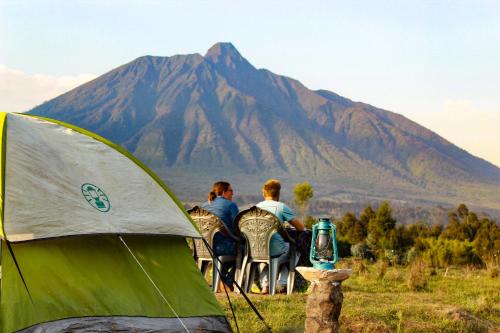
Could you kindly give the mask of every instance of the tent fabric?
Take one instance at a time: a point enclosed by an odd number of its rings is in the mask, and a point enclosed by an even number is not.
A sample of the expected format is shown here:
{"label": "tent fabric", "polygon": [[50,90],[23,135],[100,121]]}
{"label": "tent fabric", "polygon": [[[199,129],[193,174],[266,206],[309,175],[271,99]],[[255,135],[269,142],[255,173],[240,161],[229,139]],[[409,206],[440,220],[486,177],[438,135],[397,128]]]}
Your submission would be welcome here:
{"label": "tent fabric", "polygon": [[231,332],[228,327],[226,318],[220,317],[200,317],[182,318],[182,324],[175,318],[121,317],[90,317],[86,318],[74,318],[39,324],[24,330],[19,331],[19,333],[44,333],[48,332],[57,333],[65,333],[70,332],[74,333],[95,332],[133,332],[137,333],[168,332],[184,332],[186,327],[189,332]]}
{"label": "tent fabric", "polygon": [[67,318],[124,316],[128,317],[173,318],[178,321],[178,315],[183,321],[187,318],[214,317],[227,322],[224,313],[198,270],[185,240],[179,237],[138,235],[121,236],[169,303],[168,306],[117,235],[103,235],[59,238],[17,243],[10,243],[18,265],[14,261],[9,250],[3,241],[2,284],[0,303],[0,332],[11,332],[32,327],[40,323],[47,323]]}
{"label": "tent fabric", "polygon": [[0,210],[0,333],[21,332],[78,332],[97,331],[172,332],[183,331],[185,325],[189,331],[232,332],[229,322],[196,265],[184,237],[200,237],[199,231],[180,203],[161,180],[139,161],[122,148],[88,131],[53,120],[19,114],[0,113],[1,146]]}
{"label": "tent fabric", "polygon": [[0,138],[2,139],[2,143],[0,145],[0,169],[1,173],[0,182],[0,190],[1,188],[0,195],[0,239],[4,239],[4,234],[2,222],[3,216],[3,209],[4,187],[4,174],[5,168],[4,170],[5,162],[4,164],[5,156],[5,136],[6,132],[2,129],[4,129],[5,122],[7,115],[6,113],[0,113]]}
{"label": "tent fabric", "polygon": [[8,114],[4,130],[5,158],[1,166],[5,169],[3,198],[4,204],[2,227],[5,238],[12,242],[74,235],[97,234],[157,234],[199,237],[199,233],[187,216],[161,184],[140,166],[127,156],[102,141],[61,124],[34,117],[18,114]]}

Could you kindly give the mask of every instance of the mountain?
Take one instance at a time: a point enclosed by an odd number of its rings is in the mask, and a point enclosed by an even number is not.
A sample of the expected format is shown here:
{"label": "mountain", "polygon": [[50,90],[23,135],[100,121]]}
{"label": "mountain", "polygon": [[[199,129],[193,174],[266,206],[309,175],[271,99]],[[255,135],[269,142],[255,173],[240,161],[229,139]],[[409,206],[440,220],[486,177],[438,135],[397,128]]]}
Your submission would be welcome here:
{"label": "mountain", "polygon": [[96,79],[32,109],[29,113],[61,120],[93,131],[125,147],[161,175],[183,199],[202,200],[212,181],[221,177],[230,180],[240,194],[258,194],[261,182],[270,177],[279,177],[289,186],[298,181],[309,180],[314,186],[318,198],[347,201],[385,198],[403,202],[423,202],[455,204],[462,202],[487,209],[500,209],[500,168],[472,155],[436,134],[401,115],[348,99],[326,90],[311,91],[297,80],[253,67],[231,43],[216,43],[204,55],[194,54],[165,57],[144,56],[110,71]]}

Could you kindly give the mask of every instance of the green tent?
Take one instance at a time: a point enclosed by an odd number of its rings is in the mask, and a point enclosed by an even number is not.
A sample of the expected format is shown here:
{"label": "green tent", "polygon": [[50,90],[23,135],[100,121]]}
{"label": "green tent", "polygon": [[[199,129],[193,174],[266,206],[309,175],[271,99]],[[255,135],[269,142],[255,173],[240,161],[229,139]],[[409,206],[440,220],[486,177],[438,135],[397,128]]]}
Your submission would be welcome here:
{"label": "green tent", "polygon": [[20,114],[0,113],[0,128],[2,132],[1,159],[1,199],[0,240],[1,244],[0,333],[13,332],[101,332],[122,331],[145,332],[212,331],[231,332],[228,321],[192,259],[185,237],[200,237],[199,233],[178,201],[161,180],[131,155],[116,145],[88,131],[53,120]]}

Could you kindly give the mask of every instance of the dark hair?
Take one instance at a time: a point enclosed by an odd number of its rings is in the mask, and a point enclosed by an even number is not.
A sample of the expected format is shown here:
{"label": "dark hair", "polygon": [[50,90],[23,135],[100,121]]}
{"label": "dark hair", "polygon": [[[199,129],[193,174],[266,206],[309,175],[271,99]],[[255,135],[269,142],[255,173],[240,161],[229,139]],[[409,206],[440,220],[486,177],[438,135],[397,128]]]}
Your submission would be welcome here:
{"label": "dark hair", "polygon": [[229,189],[230,185],[230,183],[223,181],[219,181],[214,183],[211,191],[208,195],[208,201],[210,202],[214,200],[217,196],[220,196]]}

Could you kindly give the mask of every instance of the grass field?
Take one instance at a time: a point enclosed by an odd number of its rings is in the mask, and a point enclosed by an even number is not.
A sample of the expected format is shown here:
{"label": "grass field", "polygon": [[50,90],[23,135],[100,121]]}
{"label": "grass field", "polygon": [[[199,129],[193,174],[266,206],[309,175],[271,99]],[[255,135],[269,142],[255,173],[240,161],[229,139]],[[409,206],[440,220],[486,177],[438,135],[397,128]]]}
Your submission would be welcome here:
{"label": "grass field", "polygon": [[[500,332],[500,279],[497,271],[475,269],[468,267],[436,270],[425,267],[391,267],[384,264],[369,264],[361,262],[343,261],[338,267],[353,268],[353,276],[343,283],[344,302],[340,319],[341,332]],[[250,293],[249,297],[264,317],[274,332],[303,332],[304,326],[307,291],[289,296],[283,295],[268,296]],[[253,312],[241,295],[230,293],[241,332],[265,332],[266,328]],[[226,296],[222,292],[217,297],[235,328]]]}

